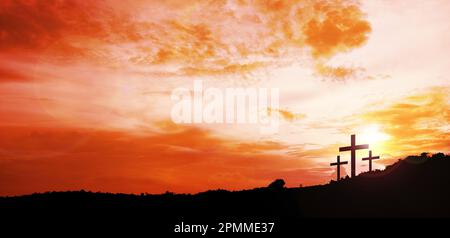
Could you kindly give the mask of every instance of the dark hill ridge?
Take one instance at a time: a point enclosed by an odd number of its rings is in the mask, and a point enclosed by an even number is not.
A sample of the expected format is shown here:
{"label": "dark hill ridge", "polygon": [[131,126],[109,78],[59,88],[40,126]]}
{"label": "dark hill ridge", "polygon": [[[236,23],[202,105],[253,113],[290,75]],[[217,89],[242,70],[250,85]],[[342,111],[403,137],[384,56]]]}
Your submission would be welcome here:
{"label": "dark hill ridge", "polygon": [[440,153],[430,156],[424,153],[419,156],[411,156],[399,161],[383,170],[363,173],[356,177],[344,179],[338,182],[333,181],[328,184],[301,188],[285,188],[282,180],[276,181],[268,187],[234,192],[223,190],[208,191],[193,195],[168,193],[157,195],[144,194],[140,195],[101,193],[95,193],[82,191],[64,192],[52,192],[14,197],[0,197],[0,210],[7,210],[78,212],[90,212],[117,211],[138,212],[152,218],[185,216],[244,217],[393,217],[450,217],[450,156]]}

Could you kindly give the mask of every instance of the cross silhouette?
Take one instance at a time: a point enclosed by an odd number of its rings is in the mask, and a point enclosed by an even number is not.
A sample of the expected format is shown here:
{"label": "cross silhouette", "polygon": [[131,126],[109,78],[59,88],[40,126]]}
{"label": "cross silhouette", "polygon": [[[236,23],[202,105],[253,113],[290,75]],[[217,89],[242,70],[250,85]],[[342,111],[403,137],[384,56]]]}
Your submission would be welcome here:
{"label": "cross silhouette", "polygon": [[346,161],[342,161],[341,163],[340,158],[340,157],[338,154],[337,158],[337,162],[331,163],[330,162],[330,166],[337,166],[337,181],[341,180],[340,179],[340,165],[348,164],[348,162]]}
{"label": "cross silhouette", "polygon": [[372,157],[372,152],[373,151],[369,150],[369,157],[363,158],[362,159],[363,161],[368,160],[369,160],[369,171],[372,171],[372,160],[375,160],[380,158],[381,157],[377,156]]}
{"label": "cross silhouette", "polygon": [[353,135],[351,135],[351,146],[341,147],[339,149],[340,152],[345,151],[350,151],[351,153],[351,177],[355,177],[356,173],[356,150],[364,149],[368,149],[369,147],[369,145],[368,144],[356,145],[356,141],[354,133]]}

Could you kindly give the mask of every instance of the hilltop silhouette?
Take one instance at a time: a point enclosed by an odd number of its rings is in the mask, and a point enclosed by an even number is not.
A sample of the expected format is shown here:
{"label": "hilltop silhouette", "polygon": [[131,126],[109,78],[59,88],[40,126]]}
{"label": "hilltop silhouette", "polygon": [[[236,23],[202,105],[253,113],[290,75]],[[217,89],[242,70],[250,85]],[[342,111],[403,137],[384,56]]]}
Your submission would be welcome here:
{"label": "hilltop silhouette", "polygon": [[409,156],[396,162],[385,169],[363,173],[353,178],[345,178],[338,182],[332,181],[328,184],[308,187],[292,188],[285,188],[283,179],[277,179],[267,187],[233,192],[222,190],[207,191],[195,195],[167,193],[158,195],[146,194],[137,195],[125,194],[97,193],[82,191],[58,192],[51,192],[21,196],[0,198],[0,210],[51,211],[56,211],[61,213],[82,212],[125,211],[138,212],[152,218],[188,216],[241,217],[288,217],[293,218],[316,217],[450,217],[450,156],[442,153],[431,155],[424,153],[418,156]]}

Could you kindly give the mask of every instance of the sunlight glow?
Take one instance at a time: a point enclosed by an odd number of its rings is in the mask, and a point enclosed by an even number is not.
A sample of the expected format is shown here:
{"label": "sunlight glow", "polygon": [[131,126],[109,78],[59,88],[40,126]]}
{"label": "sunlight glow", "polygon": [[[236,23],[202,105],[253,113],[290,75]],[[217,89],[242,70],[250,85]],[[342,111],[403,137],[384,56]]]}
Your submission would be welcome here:
{"label": "sunlight glow", "polygon": [[388,134],[384,133],[381,131],[379,126],[377,125],[370,125],[370,126],[363,128],[361,135],[361,142],[367,143],[371,145],[372,146],[374,146],[387,140],[390,138]]}

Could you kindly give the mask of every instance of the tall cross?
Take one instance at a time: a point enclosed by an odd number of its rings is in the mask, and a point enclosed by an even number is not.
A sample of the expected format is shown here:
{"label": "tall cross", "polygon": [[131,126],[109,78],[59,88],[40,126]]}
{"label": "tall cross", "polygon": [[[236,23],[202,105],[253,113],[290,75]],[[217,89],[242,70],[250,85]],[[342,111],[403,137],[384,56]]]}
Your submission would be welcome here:
{"label": "tall cross", "polygon": [[337,166],[337,181],[341,180],[340,179],[340,165],[348,164],[348,162],[346,161],[342,161],[341,163],[340,158],[340,157],[338,154],[337,158],[337,162],[331,163],[330,162],[330,166]]}
{"label": "tall cross", "polygon": [[372,157],[372,152],[373,151],[369,150],[369,157],[363,158],[362,159],[363,161],[368,160],[369,160],[369,171],[372,171],[372,160],[375,160],[380,158],[381,157],[377,156]]}
{"label": "tall cross", "polygon": [[364,149],[368,149],[369,147],[369,145],[368,144],[356,145],[356,142],[355,135],[351,135],[351,146],[341,147],[339,149],[340,152],[345,151],[350,151],[351,153],[351,177],[355,177],[356,173],[356,150]]}

